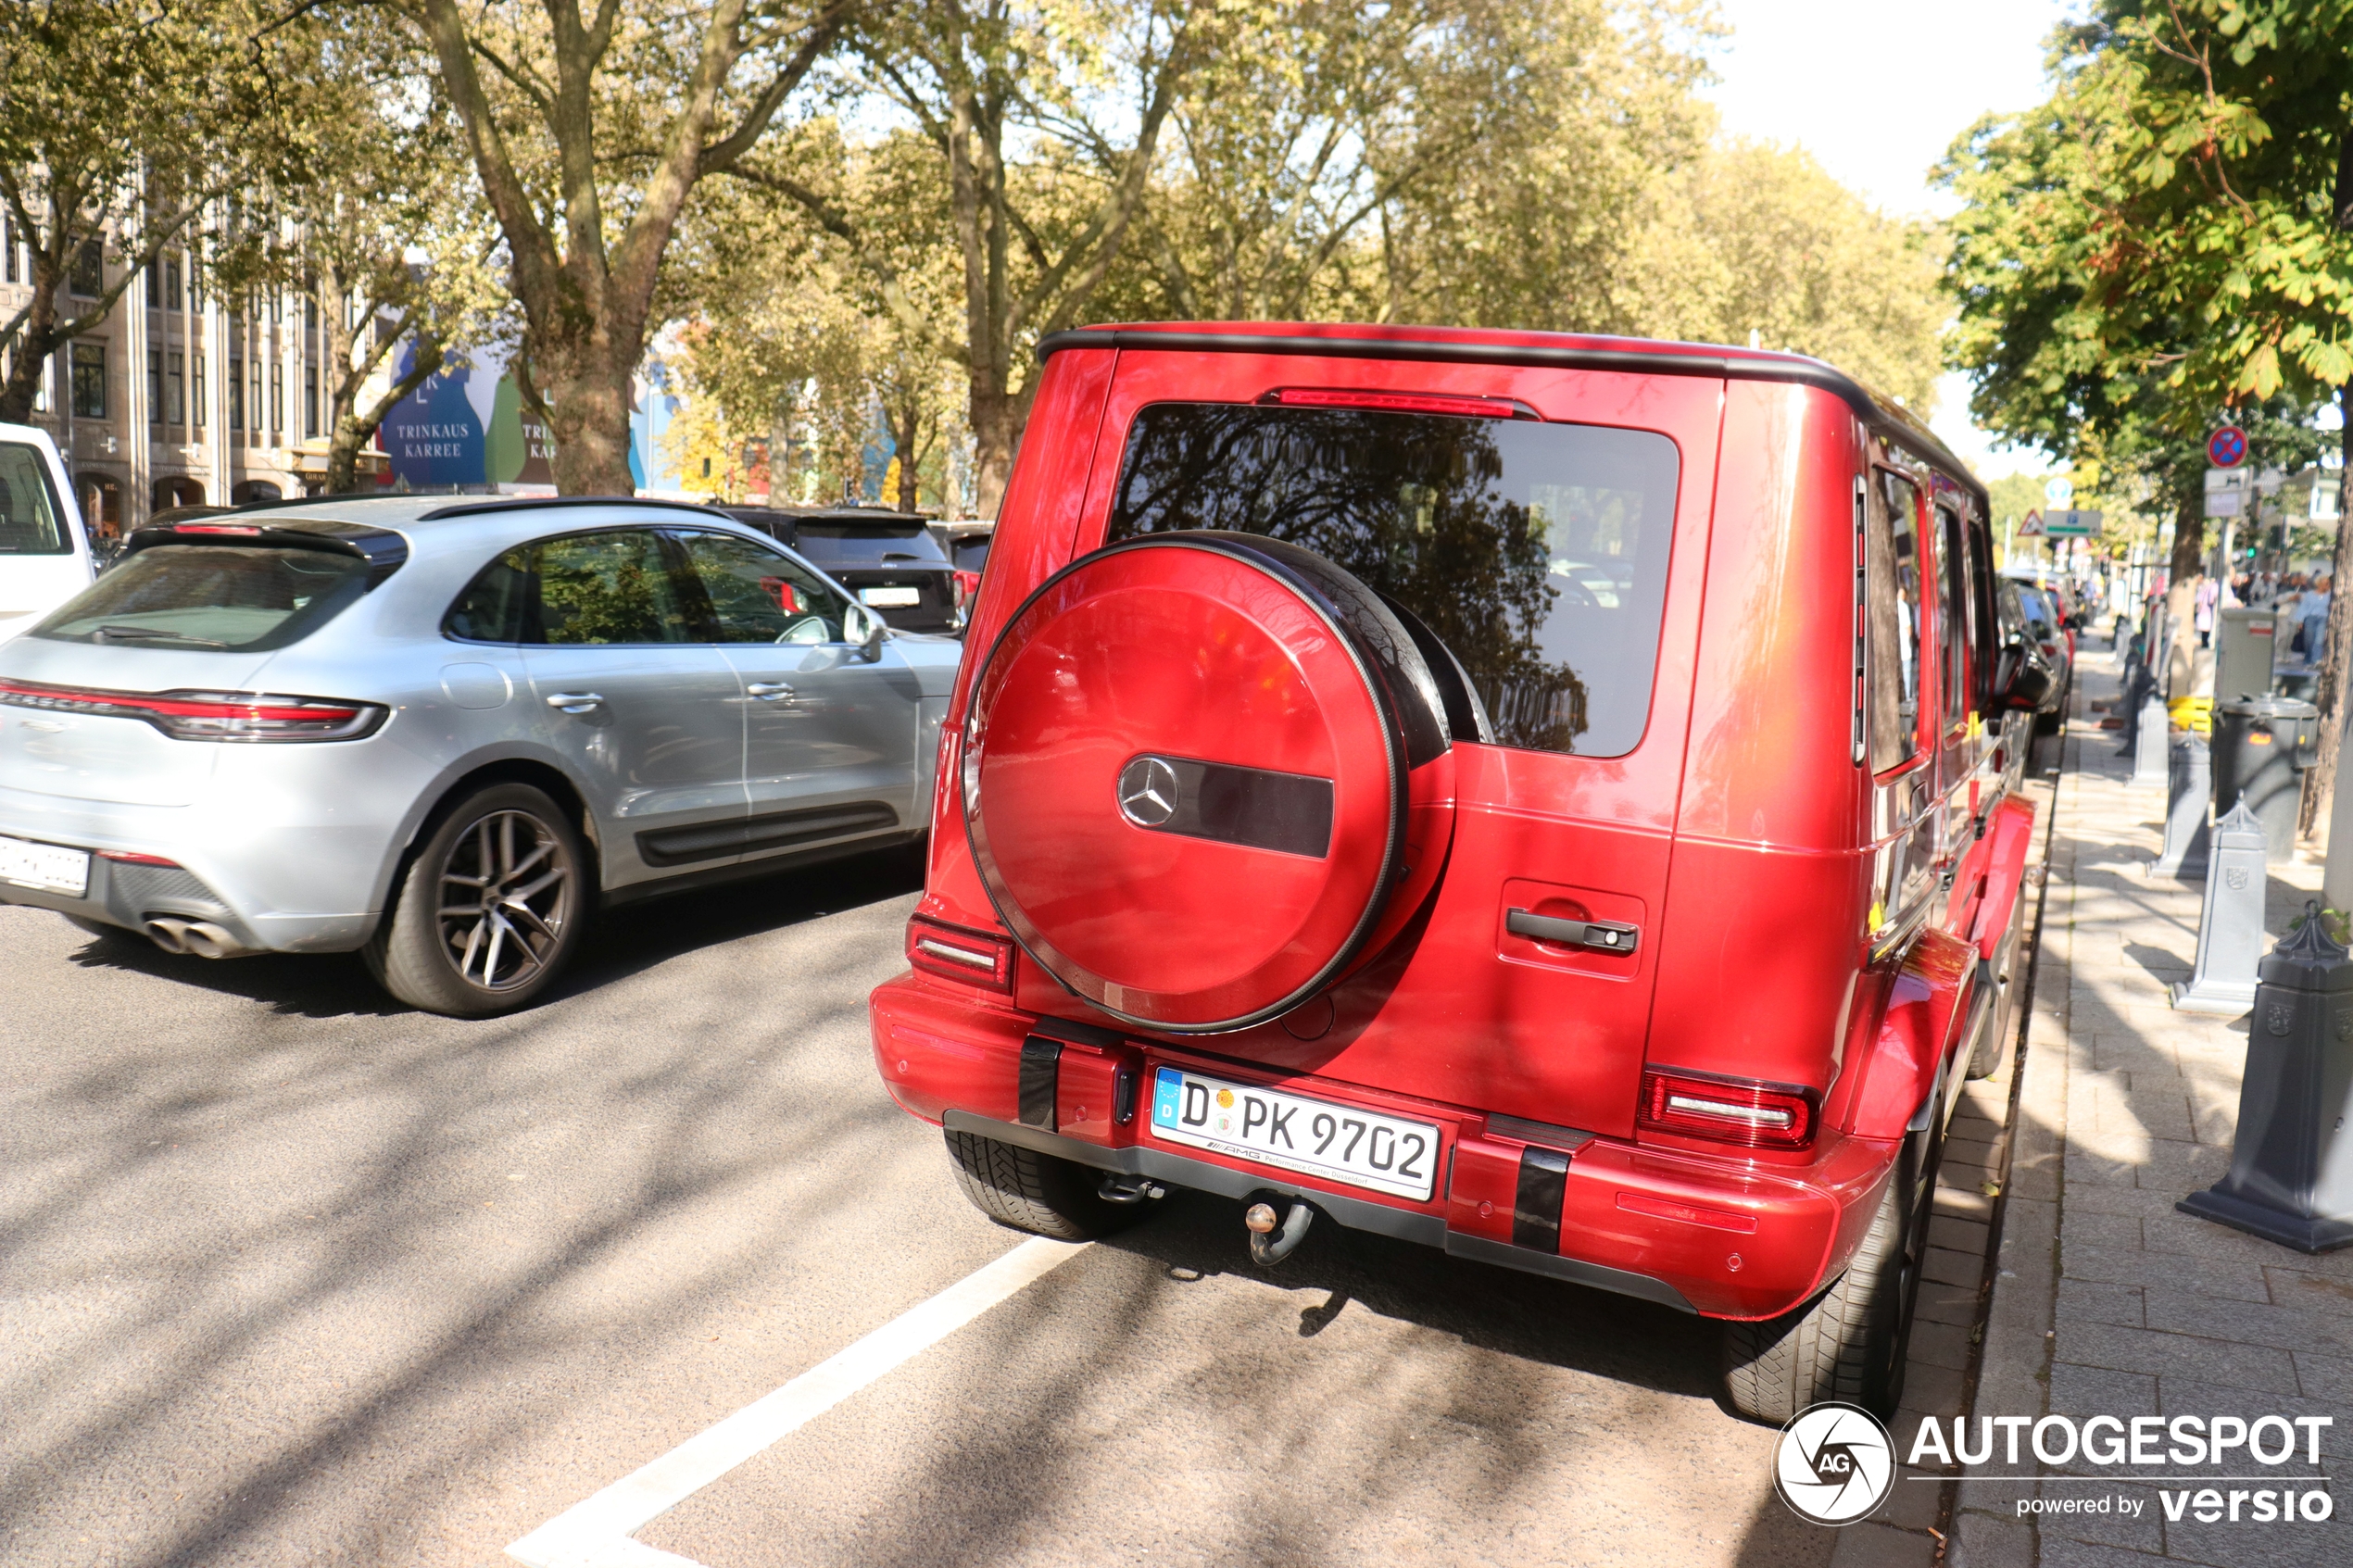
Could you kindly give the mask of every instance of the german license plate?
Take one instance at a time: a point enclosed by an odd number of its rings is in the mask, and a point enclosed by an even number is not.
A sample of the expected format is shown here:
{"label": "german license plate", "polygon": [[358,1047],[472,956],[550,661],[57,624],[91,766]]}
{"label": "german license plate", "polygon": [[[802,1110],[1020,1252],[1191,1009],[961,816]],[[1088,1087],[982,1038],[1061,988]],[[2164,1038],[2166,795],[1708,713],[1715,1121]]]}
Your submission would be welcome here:
{"label": "german license plate", "polygon": [[90,859],[89,851],[0,836],[0,882],[81,897],[87,890]]}
{"label": "german license plate", "polygon": [[919,605],[922,597],[920,588],[885,586],[862,588],[859,596],[862,602],[872,608],[908,608]]}
{"label": "german license plate", "polygon": [[1156,1069],[1151,1126],[1160,1138],[1390,1194],[1426,1201],[1432,1194],[1441,1131],[1435,1126],[1253,1085],[1228,1083],[1166,1066]]}

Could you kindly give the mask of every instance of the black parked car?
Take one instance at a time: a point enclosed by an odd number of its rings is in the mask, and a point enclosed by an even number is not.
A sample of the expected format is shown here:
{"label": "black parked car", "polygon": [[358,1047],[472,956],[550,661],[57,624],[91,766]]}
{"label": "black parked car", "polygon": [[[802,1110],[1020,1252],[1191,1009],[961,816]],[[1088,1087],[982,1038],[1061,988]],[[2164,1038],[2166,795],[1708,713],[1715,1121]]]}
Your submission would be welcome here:
{"label": "black parked car", "polygon": [[851,591],[895,630],[930,633],[960,632],[963,619],[956,588],[955,569],[923,514],[867,506],[837,505],[824,507],[722,508],[728,516],[767,533],[798,552]]}

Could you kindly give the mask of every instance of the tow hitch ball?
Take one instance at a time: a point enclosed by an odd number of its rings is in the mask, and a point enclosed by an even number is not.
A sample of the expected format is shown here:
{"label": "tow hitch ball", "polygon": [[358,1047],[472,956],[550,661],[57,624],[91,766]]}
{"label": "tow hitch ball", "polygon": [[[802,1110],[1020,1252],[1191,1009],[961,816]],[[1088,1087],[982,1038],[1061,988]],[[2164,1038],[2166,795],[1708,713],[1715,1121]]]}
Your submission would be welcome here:
{"label": "tow hitch ball", "polygon": [[1252,1261],[1260,1266],[1272,1266],[1284,1261],[1295,1250],[1307,1233],[1315,1212],[1303,1200],[1292,1199],[1288,1212],[1278,1217],[1276,1206],[1264,1200],[1252,1204],[1245,1215]]}

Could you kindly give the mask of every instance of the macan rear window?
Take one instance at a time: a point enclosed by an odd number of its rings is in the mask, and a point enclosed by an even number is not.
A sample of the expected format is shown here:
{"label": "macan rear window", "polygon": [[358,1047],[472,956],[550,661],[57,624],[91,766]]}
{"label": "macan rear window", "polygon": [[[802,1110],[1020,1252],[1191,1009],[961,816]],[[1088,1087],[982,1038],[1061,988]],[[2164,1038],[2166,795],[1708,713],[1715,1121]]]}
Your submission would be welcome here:
{"label": "macan rear window", "polygon": [[371,565],[358,555],[313,548],[209,545],[157,546],[138,550],[27,634],[51,640],[139,646],[258,651],[284,647],[307,636],[367,592]]}
{"label": "macan rear window", "polygon": [[1584,425],[1340,408],[1164,403],[1140,409],[1129,434],[1109,532],[1112,539],[1187,529],[1235,530],[1285,539],[1325,556],[1420,616],[1466,668],[1503,745],[1600,757],[1626,755],[1645,730],[1658,650],[1679,472],[1677,447],[1659,433]]}

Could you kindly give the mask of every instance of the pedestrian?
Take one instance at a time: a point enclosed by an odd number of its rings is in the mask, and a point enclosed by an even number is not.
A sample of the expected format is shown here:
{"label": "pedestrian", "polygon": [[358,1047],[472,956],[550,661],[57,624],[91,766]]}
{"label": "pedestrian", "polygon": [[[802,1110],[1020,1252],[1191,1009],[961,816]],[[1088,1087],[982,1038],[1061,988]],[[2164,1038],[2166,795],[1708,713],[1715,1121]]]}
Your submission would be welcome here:
{"label": "pedestrian", "polygon": [[2194,592],[2194,608],[2193,625],[2198,638],[2198,646],[2202,648],[2210,646],[2215,613],[2221,596],[2219,581],[2210,576],[2202,576]]}
{"label": "pedestrian", "polygon": [[2312,588],[2303,593],[2298,601],[2297,613],[2301,622],[2305,663],[2316,665],[2321,662],[2324,647],[2325,625],[2333,592],[2333,578],[2323,573]]}

